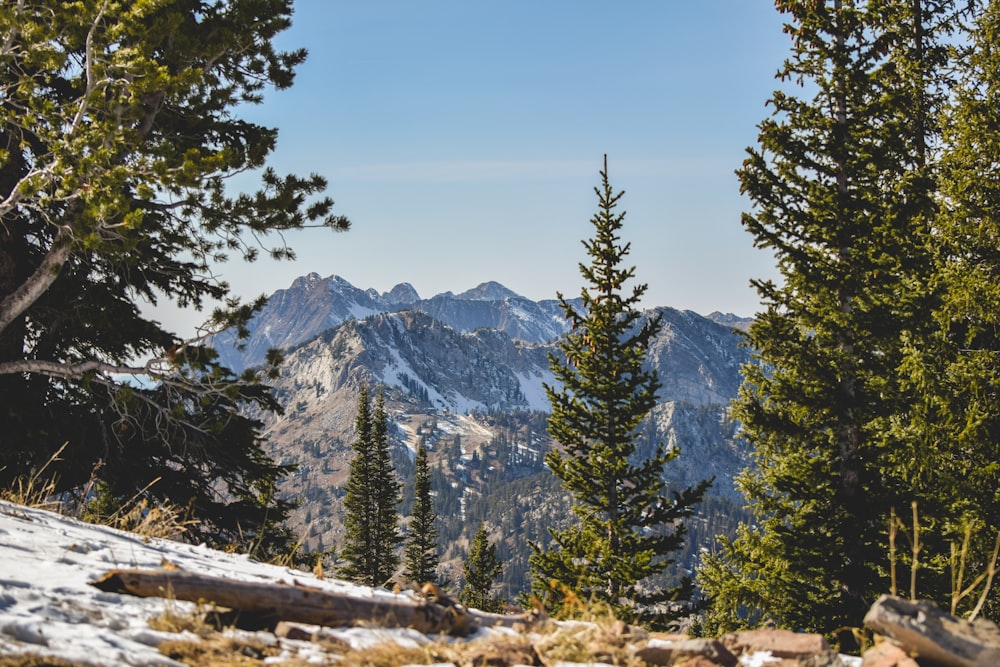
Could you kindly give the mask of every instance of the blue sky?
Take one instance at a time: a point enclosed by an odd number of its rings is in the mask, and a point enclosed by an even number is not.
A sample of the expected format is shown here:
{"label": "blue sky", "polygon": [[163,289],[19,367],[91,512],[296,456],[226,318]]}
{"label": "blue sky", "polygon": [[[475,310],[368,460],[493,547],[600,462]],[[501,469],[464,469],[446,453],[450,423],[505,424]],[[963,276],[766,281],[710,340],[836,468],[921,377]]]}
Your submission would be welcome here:
{"label": "blue sky", "polygon": [[268,93],[263,104],[246,112],[249,119],[279,128],[279,143],[271,163],[280,171],[324,174],[339,212],[351,217],[353,229],[345,234],[314,230],[288,236],[299,261],[279,263],[264,259],[248,267],[235,261],[221,266],[221,274],[244,296],[274,292],[307,272],[340,275],[358,287],[385,291],[406,280],[425,298],[449,290],[457,293],[491,279],[533,299],[576,296],[584,284],[577,265],[587,259],[580,241],[591,235],[602,156],[607,153],[612,186],[625,192],[621,208],[627,211],[623,237],[633,245],[629,258],[639,282],[649,283],[645,305],[753,315],[759,302],[748,280],[776,275],[770,255],[754,247],[739,218],[750,202],[740,197],[735,172],[752,143],[789,44],[771,0],[637,0],[615,3],[582,0],[351,0],[297,0],[293,27],[280,37],[279,47],[306,47],[311,55],[290,90]]}

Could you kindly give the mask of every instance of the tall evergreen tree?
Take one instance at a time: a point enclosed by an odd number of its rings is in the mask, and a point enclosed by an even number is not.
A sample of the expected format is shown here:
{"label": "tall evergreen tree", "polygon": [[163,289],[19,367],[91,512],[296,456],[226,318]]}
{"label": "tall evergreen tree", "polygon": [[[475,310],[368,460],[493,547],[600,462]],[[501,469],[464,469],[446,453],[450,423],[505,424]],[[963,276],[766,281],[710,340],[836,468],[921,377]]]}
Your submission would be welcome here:
{"label": "tall evergreen tree", "polygon": [[384,396],[380,391],[373,414],[370,404],[367,387],[362,386],[355,423],[357,438],[353,446],[355,453],[351,462],[344,503],[345,541],[340,553],[345,562],[341,569],[342,575],[354,581],[375,587],[386,585],[393,577],[399,564],[397,549],[402,540],[399,528],[397,507],[401,499],[400,494],[401,485],[396,478],[390,455],[387,432],[387,420],[384,408]]}
{"label": "tall evergreen tree", "polygon": [[403,485],[398,478],[392,461],[391,450],[388,434],[388,417],[386,413],[384,391],[380,389],[376,400],[373,418],[373,431],[376,465],[374,478],[378,510],[377,517],[377,537],[376,546],[386,572],[385,582],[394,575],[400,563],[399,548],[403,541],[398,511],[398,507],[402,500],[401,490]]}
{"label": "tall evergreen tree", "polygon": [[659,443],[650,459],[634,460],[640,423],[655,405],[660,382],[656,372],[644,365],[650,342],[662,325],[659,317],[643,320],[637,306],[648,286],[642,283],[623,296],[624,284],[634,277],[635,268],[621,266],[631,246],[620,239],[625,213],[614,212],[624,192],[614,193],[609,182],[605,157],[601,188],[595,188],[600,209],[591,220],[596,235],[583,243],[592,262],[579,268],[588,285],[581,290],[582,311],[558,294],[571,330],[559,344],[564,360],[550,354],[550,365],[557,383],[544,387],[552,409],[548,424],[549,432],[559,445],[546,456],[546,464],[574,498],[575,525],[563,530],[550,530],[553,545],[548,550],[532,544],[533,592],[560,612],[568,590],[580,599],[606,602],[625,620],[645,619],[649,613],[663,613],[662,603],[686,598],[690,593],[689,581],[669,591],[654,580],[672,563],[670,555],[681,547],[686,531],[682,520],[692,514],[709,483],[668,495],[663,476],[667,464],[679,453]]}
{"label": "tall evergreen tree", "polygon": [[758,246],[774,252],[783,282],[754,281],[764,306],[746,337],[758,361],[746,367],[734,413],[754,451],[756,465],[739,479],[756,517],[753,528],[747,527],[700,571],[700,585],[714,600],[712,622],[725,627],[770,619],[784,626],[830,632],[838,628],[859,626],[875,595],[888,590],[886,526],[892,507],[907,508],[920,491],[913,488],[906,467],[912,464],[894,426],[909,421],[915,396],[900,377],[906,342],[925,339],[930,333],[931,236],[936,214],[933,148],[941,134],[936,121],[944,97],[945,33],[953,27],[954,3],[907,0],[857,3],[850,0],[800,1],[780,0],[776,7],[787,16],[794,49],[778,76],[798,84],[803,96],[776,90],[770,101],[775,114],[760,125],[760,148],[751,150],[739,174],[742,190],[756,205],[742,220]]}
{"label": "tall evergreen tree", "polygon": [[503,566],[496,553],[496,546],[489,541],[485,523],[481,523],[474,536],[467,559],[463,564],[463,572],[465,583],[459,595],[460,602],[468,607],[489,612],[500,612],[503,607],[503,601],[493,593],[493,587],[498,577],[502,574]]}
{"label": "tall evergreen tree", "polygon": [[[936,489],[936,495],[922,494],[918,510],[953,543],[960,545],[968,533],[968,570],[978,573],[986,570],[1000,530],[1000,492],[997,485],[997,463],[1000,457],[1000,253],[1000,174],[995,157],[1000,151],[1000,5],[991,0],[974,19],[968,43],[962,43],[953,98],[945,123],[940,173],[942,211],[936,225],[935,321],[937,328],[934,338],[908,341],[904,366],[905,378],[919,398],[910,420],[897,426],[898,436],[907,445],[900,457],[908,460],[909,482],[918,489]],[[956,614],[970,611],[977,603],[981,587],[954,608]],[[924,598],[933,595],[928,572],[921,570],[918,593]],[[986,601],[986,609],[995,616],[1000,606],[1000,592],[995,590]]]}
{"label": "tall evergreen tree", "polygon": [[[346,230],[347,220],[330,214],[330,200],[308,201],[326,186],[322,177],[280,176],[266,166],[278,133],[241,117],[248,105],[260,103],[267,88],[288,88],[305,51],[276,51],[272,40],[290,25],[291,0],[256,0],[139,2],[37,0],[0,3],[0,355],[0,486],[41,467],[64,443],[67,448],[47,469],[57,474],[59,492],[83,488],[93,474],[111,498],[130,499],[138,493],[189,507],[192,518],[201,520],[192,537],[218,542],[258,541],[260,528],[288,511],[275,495],[275,482],[289,470],[272,462],[261,450],[260,423],[246,415],[278,408],[261,376],[253,372],[237,376],[220,366],[214,353],[200,345],[209,334],[246,323],[255,308],[237,303],[213,266],[231,253],[250,261],[263,249],[275,258],[293,258],[283,233],[315,224]],[[145,306],[162,303],[199,310],[212,301],[223,303],[202,330],[171,332]],[[232,192],[232,175],[260,173],[259,191]],[[272,249],[265,246],[271,233],[279,239]]]}
{"label": "tall evergreen tree", "polygon": [[418,447],[415,462],[414,502],[409,527],[409,536],[405,551],[405,564],[404,575],[408,580],[417,584],[438,583],[437,569],[439,562],[437,539],[436,514],[434,510],[431,494],[431,481],[426,448],[422,441]]}

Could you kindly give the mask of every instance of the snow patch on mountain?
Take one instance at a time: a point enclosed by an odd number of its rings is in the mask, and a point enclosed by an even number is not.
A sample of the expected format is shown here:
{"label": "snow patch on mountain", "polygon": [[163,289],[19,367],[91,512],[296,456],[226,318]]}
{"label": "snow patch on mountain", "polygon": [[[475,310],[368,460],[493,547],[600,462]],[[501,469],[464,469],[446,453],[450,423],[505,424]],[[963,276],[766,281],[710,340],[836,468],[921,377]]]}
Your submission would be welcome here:
{"label": "snow patch on mountain", "polygon": [[550,405],[542,383],[554,385],[555,379],[550,370],[531,374],[522,372],[515,373],[517,378],[528,409],[544,412],[550,411]]}

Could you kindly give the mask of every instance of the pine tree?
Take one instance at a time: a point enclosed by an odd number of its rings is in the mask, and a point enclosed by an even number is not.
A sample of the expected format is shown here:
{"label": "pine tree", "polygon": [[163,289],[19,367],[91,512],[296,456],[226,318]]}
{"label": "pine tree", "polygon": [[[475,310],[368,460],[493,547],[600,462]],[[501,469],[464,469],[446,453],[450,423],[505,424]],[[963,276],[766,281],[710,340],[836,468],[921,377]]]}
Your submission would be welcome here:
{"label": "pine tree", "polygon": [[623,193],[614,193],[609,182],[605,157],[601,188],[595,188],[600,210],[591,220],[596,237],[583,242],[592,264],[579,267],[589,286],[581,289],[582,312],[561,295],[557,295],[572,329],[559,345],[565,360],[550,354],[550,365],[557,384],[544,387],[552,409],[547,428],[559,447],[547,453],[546,464],[574,498],[575,526],[562,530],[549,530],[554,544],[547,550],[532,544],[533,592],[560,613],[568,591],[581,600],[607,602],[625,621],[645,618],[663,603],[684,598],[691,593],[688,581],[669,591],[655,581],[672,562],[670,555],[681,547],[686,532],[682,520],[692,514],[709,483],[668,495],[663,476],[666,465],[678,454],[659,443],[651,458],[635,461],[639,425],[655,404],[660,383],[656,371],[645,366],[648,347],[661,326],[660,317],[644,320],[636,307],[648,286],[642,283],[623,296],[623,287],[634,275],[635,269],[620,266],[631,248],[619,237],[625,214],[614,212]]}
{"label": "pine tree", "polygon": [[428,463],[426,447],[422,441],[418,447],[415,462],[414,502],[409,527],[410,534],[405,551],[405,563],[404,576],[410,581],[417,584],[438,583],[437,569],[439,562],[437,539],[436,515],[434,509],[431,494],[430,470]]}
{"label": "pine tree", "polygon": [[[937,328],[934,338],[908,341],[903,369],[909,384],[920,396],[910,420],[897,426],[898,437],[908,446],[900,452],[900,459],[909,459],[909,482],[917,489],[933,489],[936,493],[921,493],[917,507],[924,520],[956,546],[968,537],[967,560],[983,572],[990,561],[1000,528],[1000,497],[997,493],[997,463],[1000,459],[1000,403],[995,399],[1000,388],[1000,209],[1000,176],[995,157],[1000,149],[1000,3],[991,0],[975,19],[967,44],[963,44],[952,104],[948,109],[940,168],[942,212],[937,221],[935,286],[938,299],[933,313]],[[947,608],[950,579],[940,583],[936,592],[930,572],[921,569],[918,593],[921,597],[935,597]],[[981,587],[953,607],[955,613],[969,612],[978,602]],[[1000,593],[995,588],[986,601],[987,616],[994,617],[1000,605]],[[924,561],[928,562],[932,548],[925,548]]]}
{"label": "pine tree", "polygon": [[400,562],[398,550],[403,541],[399,523],[398,506],[402,500],[401,491],[403,484],[398,479],[392,461],[390,444],[388,436],[388,419],[385,409],[384,391],[380,391],[376,401],[373,419],[373,432],[375,452],[375,481],[378,507],[377,522],[378,528],[376,546],[380,556],[385,575],[383,581],[387,581],[395,574]]}
{"label": "pine tree", "polygon": [[[262,101],[265,89],[290,87],[305,51],[276,51],[273,40],[291,24],[291,0],[207,2],[123,2],[37,0],[0,3],[0,69],[3,79],[0,113],[0,420],[0,486],[41,467],[65,443],[63,454],[46,469],[56,474],[60,493],[82,489],[94,475],[114,501],[141,495],[189,508],[192,539],[241,546],[266,540],[267,524],[286,515],[290,505],[277,499],[275,484],[289,471],[263,455],[260,423],[246,415],[280,409],[266,385],[266,373],[231,374],[202,343],[208,335],[233,326],[242,328],[262,302],[239,304],[213,267],[231,254],[252,262],[262,250],[279,259],[295,256],[284,242],[287,232],[316,224],[346,230],[347,219],[330,215],[330,199],[309,200],[325,188],[324,178],[278,175],[266,163],[276,144],[277,131],[246,120],[244,110]],[[200,310],[212,302],[223,304],[199,331],[172,332],[146,306],[159,303]],[[233,192],[233,175],[259,173],[259,189]]]}
{"label": "pine tree", "polygon": [[379,394],[373,414],[370,405],[367,386],[360,389],[358,408],[355,423],[357,438],[353,446],[355,453],[351,462],[344,503],[345,540],[340,554],[345,563],[341,569],[341,574],[351,580],[371,586],[384,586],[393,578],[399,563],[397,548],[402,540],[398,524],[397,507],[400,501],[400,484],[396,478],[390,457],[383,393]]}
{"label": "pine tree", "polygon": [[503,570],[503,566],[496,554],[496,546],[489,541],[485,524],[481,523],[474,536],[467,559],[462,566],[465,583],[459,595],[460,602],[468,607],[489,612],[500,612],[503,607],[503,600],[492,594],[493,586]]}
{"label": "pine tree", "polygon": [[931,235],[936,222],[935,173],[931,150],[940,134],[936,121],[944,97],[942,73],[947,55],[942,36],[952,27],[953,3],[782,0],[776,6],[790,17],[786,30],[793,38],[793,51],[778,76],[801,86],[804,97],[777,90],[770,99],[775,114],[760,125],[760,148],[751,150],[739,174],[742,190],[755,204],[742,220],[758,246],[774,252],[783,282],[754,281],[765,308],[750,328],[746,344],[755,351],[757,362],[746,367],[734,413],[755,453],[756,465],[739,479],[756,519],[701,568],[698,581],[713,600],[711,619],[723,628],[769,620],[784,626],[824,632],[858,625],[875,597],[889,588],[886,527],[892,507],[908,508],[916,493],[907,470],[915,453],[898,436],[897,425],[909,422],[916,397],[900,374],[906,341],[922,341],[931,333]]}

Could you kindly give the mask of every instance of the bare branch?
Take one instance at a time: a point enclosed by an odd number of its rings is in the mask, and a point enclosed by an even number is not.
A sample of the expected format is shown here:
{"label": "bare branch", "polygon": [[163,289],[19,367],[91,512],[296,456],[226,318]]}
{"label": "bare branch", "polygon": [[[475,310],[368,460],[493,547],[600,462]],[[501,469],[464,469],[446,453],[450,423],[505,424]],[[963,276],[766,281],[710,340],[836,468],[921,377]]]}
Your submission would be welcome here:
{"label": "bare branch", "polygon": [[23,373],[39,374],[54,377],[70,379],[79,379],[91,373],[112,374],[146,375],[150,374],[150,369],[146,367],[122,366],[95,360],[91,360],[75,363],[66,363],[55,361],[24,359],[0,362],[0,375]]}
{"label": "bare branch", "polygon": [[[7,54],[12,52],[15,41],[19,33],[16,27],[11,29],[4,42],[2,49],[0,53]],[[25,6],[25,0],[18,0],[16,14],[20,14],[23,13]],[[15,21],[14,26],[19,25]]]}
{"label": "bare branch", "polygon": [[64,227],[57,236],[52,246],[46,254],[39,265],[27,280],[0,301],[0,332],[2,332],[43,294],[48,290],[58,277],[60,270],[71,254],[70,232]]}
{"label": "bare branch", "polygon": [[80,105],[71,125],[71,130],[75,130],[82,121],[89,108],[89,98],[97,86],[94,77],[93,67],[94,63],[94,50],[93,43],[95,34],[100,25],[106,11],[108,2],[105,0],[91,25],[87,35],[85,49],[85,67],[87,83],[86,89],[81,97]]}

